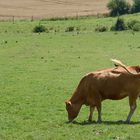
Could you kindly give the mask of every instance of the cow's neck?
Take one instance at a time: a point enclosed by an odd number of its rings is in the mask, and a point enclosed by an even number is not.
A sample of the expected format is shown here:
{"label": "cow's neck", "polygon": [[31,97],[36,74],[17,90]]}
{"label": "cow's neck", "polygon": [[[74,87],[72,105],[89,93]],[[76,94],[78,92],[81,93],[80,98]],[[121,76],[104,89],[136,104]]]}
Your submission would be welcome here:
{"label": "cow's neck", "polygon": [[74,92],[74,93],[70,100],[72,104],[77,104],[82,105],[84,102],[82,97],[80,93],[79,95],[77,92]]}
{"label": "cow's neck", "polygon": [[75,96],[71,96],[73,97],[70,99],[70,101],[74,110],[77,114],[77,116],[83,104],[83,101],[79,98]]}

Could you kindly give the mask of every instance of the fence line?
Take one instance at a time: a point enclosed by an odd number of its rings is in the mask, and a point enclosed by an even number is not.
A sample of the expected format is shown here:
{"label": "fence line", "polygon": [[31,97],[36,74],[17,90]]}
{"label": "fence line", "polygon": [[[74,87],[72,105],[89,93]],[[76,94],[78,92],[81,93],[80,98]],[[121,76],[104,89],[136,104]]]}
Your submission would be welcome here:
{"label": "fence line", "polygon": [[18,20],[28,20],[32,21],[36,19],[40,19],[33,16],[20,16],[6,15],[0,15],[0,21],[10,21],[14,22]]}
{"label": "fence line", "polygon": [[88,17],[93,16],[99,18],[99,17],[103,17],[108,16],[108,13],[104,13],[100,14],[101,13],[93,14],[82,15],[77,12],[75,15],[76,16],[55,16],[49,17],[45,16],[47,17],[43,17],[39,16],[41,17],[33,16],[20,16],[6,15],[0,15],[0,21],[10,21],[14,23],[16,21],[23,21],[21,20],[25,21],[23,20],[28,21],[40,20],[45,19],[52,19],[55,18],[53,19],[57,18],[55,19],[59,18],[57,19],[62,18],[68,18],[73,17],[78,19],[80,17]]}

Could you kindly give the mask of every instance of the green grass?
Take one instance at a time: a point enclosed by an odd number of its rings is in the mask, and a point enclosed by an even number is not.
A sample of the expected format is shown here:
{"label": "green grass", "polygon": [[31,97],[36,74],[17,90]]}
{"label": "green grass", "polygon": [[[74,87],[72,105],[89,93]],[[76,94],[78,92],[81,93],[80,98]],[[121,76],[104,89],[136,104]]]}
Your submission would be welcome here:
{"label": "green grass", "polygon": [[[110,26],[115,22],[116,18],[93,18],[91,17],[77,20],[55,21],[38,21],[30,22],[22,21],[13,23],[11,22],[0,22],[0,93],[0,139],[5,140],[53,140],[71,139],[72,140],[82,140],[86,139],[91,140],[96,139],[100,140],[105,139],[111,140],[116,139],[126,140],[131,139],[137,140],[140,136],[139,132],[140,130],[140,104],[138,100],[138,107],[132,119],[132,124],[123,124],[117,120],[125,120],[129,111],[128,100],[127,98],[120,101],[114,101],[108,100],[103,102],[103,123],[101,124],[94,123],[90,124],[84,122],[87,118],[90,109],[84,105],[75,123],[67,124],[67,114],[65,108],[65,100],[69,98],[77,85],[82,76],[91,71],[107,68],[113,66],[109,59],[112,58],[116,58],[121,60],[128,65],[139,65],[140,55],[140,47],[139,42],[140,32],[131,33],[131,31],[119,32],[110,32],[98,33],[94,31],[96,25],[99,24]],[[32,33],[34,27],[40,23],[48,28],[51,32],[38,34]],[[72,32],[65,32],[65,29],[70,26],[78,27],[81,30]],[[140,15],[134,15],[124,16],[125,20],[138,19],[140,16]],[[95,111],[94,120],[97,120],[97,111]]]}

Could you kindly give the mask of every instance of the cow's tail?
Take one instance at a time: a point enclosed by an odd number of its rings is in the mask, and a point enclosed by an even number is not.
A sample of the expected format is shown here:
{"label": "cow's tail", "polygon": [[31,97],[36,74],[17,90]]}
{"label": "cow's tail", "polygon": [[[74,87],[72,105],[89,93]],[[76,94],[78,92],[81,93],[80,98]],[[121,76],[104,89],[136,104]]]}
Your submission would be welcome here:
{"label": "cow's tail", "polygon": [[119,66],[125,69],[129,74],[135,75],[137,75],[133,73],[126,67],[127,66],[120,61],[121,60],[112,59],[110,60],[115,63],[114,64],[117,68]]}

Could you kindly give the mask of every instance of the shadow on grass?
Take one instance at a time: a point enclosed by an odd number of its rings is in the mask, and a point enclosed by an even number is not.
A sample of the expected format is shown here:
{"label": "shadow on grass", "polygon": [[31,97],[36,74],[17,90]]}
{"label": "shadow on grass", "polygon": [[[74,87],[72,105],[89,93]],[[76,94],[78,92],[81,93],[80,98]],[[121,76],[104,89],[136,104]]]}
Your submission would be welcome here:
{"label": "shadow on grass", "polygon": [[119,125],[123,124],[130,125],[135,125],[140,124],[140,121],[136,122],[131,121],[130,123],[125,122],[127,121],[120,120],[118,121],[103,121],[100,123],[99,123],[95,121],[90,122],[86,121],[80,122],[75,121],[71,122],[66,122],[67,124],[70,123],[77,125],[94,125],[98,124],[98,125],[102,124],[111,125]]}

